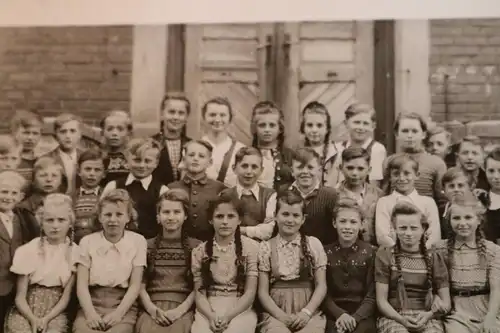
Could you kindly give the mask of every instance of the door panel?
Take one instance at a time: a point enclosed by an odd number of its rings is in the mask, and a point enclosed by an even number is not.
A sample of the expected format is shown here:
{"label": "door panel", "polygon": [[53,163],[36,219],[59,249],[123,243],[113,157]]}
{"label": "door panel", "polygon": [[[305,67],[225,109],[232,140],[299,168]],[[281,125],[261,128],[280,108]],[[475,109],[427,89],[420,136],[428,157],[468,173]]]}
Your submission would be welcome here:
{"label": "door panel", "polygon": [[269,71],[272,67],[271,55],[272,25],[268,24],[208,24],[206,25],[189,25],[186,30],[186,70],[185,74],[186,90],[188,96],[193,103],[193,111],[188,124],[188,133],[194,137],[201,137],[201,108],[206,101],[213,97],[220,96],[228,98],[232,105],[234,115],[233,122],[229,129],[229,134],[246,144],[251,144],[250,124],[252,107],[260,100],[267,98],[270,90],[269,80],[270,78]]}

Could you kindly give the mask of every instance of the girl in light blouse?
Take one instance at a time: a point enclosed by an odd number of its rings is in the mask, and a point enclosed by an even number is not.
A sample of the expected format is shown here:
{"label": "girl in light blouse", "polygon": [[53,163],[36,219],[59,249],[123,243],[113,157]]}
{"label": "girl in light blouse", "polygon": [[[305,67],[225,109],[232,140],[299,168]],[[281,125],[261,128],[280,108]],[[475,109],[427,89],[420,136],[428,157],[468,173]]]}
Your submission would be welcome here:
{"label": "girl in light blouse", "polygon": [[8,314],[5,326],[5,333],[31,333],[37,331],[55,333],[66,333],[68,323],[64,311],[68,305],[75,279],[76,264],[75,262],[78,256],[78,247],[73,241],[73,234],[72,229],[75,218],[72,208],[72,201],[70,197],[62,194],[49,194],[41,207],[37,210],[36,215],[41,227],[41,235],[30,242],[18,248],[15,253],[11,271],[18,275],[17,290],[15,305]]}
{"label": "girl in light blouse", "polygon": [[243,217],[243,213],[240,203],[228,195],[221,195],[209,204],[209,214],[214,231],[213,235],[208,241],[201,244],[192,251],[192,270],[194,282],[196,309],[194,322],[191,329],[191,333],[254,333],[257,322],[257,316],[252,307],[256,295],[258,278],[257,263],[258,246],[256,241],[241,235],[239,226]]}
{"label": "girl in light blouse", "polygon": [[80,307],[73,325],[73,332],[78,333],[104,332],[113,333],[132,333],[135,325],[137,314],[136,300],[139,294],[144,268],[146,264],[147,243],[144,237],[125,228],[133,220],[134,210],[129,196],[126,190],[120,189],[115,189],[104,195],[98,205],[98,219],[102,226],[103,230],[86,236],[80,241],[81,255],[78,260],[77,291]]}

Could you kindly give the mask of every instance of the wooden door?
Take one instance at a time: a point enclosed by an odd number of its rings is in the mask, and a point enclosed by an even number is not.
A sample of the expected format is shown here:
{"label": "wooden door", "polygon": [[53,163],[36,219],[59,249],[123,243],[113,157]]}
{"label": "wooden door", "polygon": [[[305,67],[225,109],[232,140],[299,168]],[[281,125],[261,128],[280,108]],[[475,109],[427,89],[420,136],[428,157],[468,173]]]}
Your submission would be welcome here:
{"label": "wooden door", "polygon": [[201,110],[204,103],[211,98],[219,96],[228,98],[232,105],[234,116],[232,124],[229,129],[230,135],[246,144],[251,144],[250,123],[252,107],[260,100],[270,98],[272,84],[268,82],[273,79],[272,70],[273,64],[271,52],[273,43],[273,24],[207,24],[205,25],[190,25],[186,26],[185,73],[184,81],[186,92],[192,104],[192,112],[188,125],[188,135],[198,139],[203,132]]}
{"label": "wooden door", "polygon": [[[313,22],[287,23],[283,25],[277,36],[280,56],[284,60],[276,62],[283,65],[278,67],[278,82],[282,82],[281,89],[278,93],[278,100],[285,111],[287,132],[294,134],[298,132],[301,111],[306,104],[315,100],[325,104],[328,108],[332,119],[332,134],[334,140],[345,139],[346,133],[343,123],[345,110],[348,105],[356,100],[365,103],[373,104],[373,29],[372,22],[338,21],[336,22]],[[289,144],[293,145],[298,143],[298,135],[287,135]]]}

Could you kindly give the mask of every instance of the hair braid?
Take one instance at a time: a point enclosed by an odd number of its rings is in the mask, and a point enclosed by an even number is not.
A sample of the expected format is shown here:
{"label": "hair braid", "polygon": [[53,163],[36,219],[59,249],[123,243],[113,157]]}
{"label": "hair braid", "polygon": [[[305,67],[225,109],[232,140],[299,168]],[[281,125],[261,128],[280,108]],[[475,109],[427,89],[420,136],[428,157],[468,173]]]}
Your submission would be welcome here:
{"label": "hair braid", "polygon": [[431,255],[427,249],[426,245],[427,239],[426,235],[424,233],[420,240],[419,249],[424,258],[426,267],[426,277],[427,275],[426,287],[428,290],[425,300],[425,305],[427,309],[430,309],[432,303],[433,293],[433,261]]}
{"label": "hair braid", "polygon": [[188,228],[185,223],[184,223],[181,228],[181,242],[184,253],[185,258],[186,272],[185,277],[189,287],[192,288],[193,284],[193,278],[191,270],[191,248],[189,243]]}
{"label": "hair braid", "polygon": [[206,256],[203,260],[201,266],[201,274],[203,283],[201,288],[208,290],[208,288],[214,284],[213,276],[211,270],[211,264],[213,261],[213,248],[214,236],[212,232],[212,237],[210,237],[208,241],[205,242],[205,252]]}
{"label": "hair braid", "polygon": [[482,229],[480,225],[478,225],[475,234],[476,246],[477,244],[480,260],[480,267],[484,269],[486,272],[486,285],[489,286],[489,271],[488,258],[486,244],[484,236]]}
{"label": "hair braid", "polygon": [[236,259],[235,263],[237,268],[236,271],[237,271],[236,280],[237,287],[239,292],[243,292],[245,283],[245,268],[243,256],[243,251],[242,244],[240,227],[238,226],[235,233],[235,245]]}
{"label": "hair braid", "polygon": [[307,236],[301,231],[300,232],[300,243],[302,255],[301,256],[301,268],[307,269],[307,273],[309,278],[312,278],[314,274],[313,273],[314,260],[309,248]]}
{"label": "hair braid", "polygon": [[397,282],[397,292],[401,310],[405,310],[407,306],[408,301],[405,284],[403,275],[402,266],[402,258],[401,245],[399,239],[397,239],[393,251],[398,279]]}

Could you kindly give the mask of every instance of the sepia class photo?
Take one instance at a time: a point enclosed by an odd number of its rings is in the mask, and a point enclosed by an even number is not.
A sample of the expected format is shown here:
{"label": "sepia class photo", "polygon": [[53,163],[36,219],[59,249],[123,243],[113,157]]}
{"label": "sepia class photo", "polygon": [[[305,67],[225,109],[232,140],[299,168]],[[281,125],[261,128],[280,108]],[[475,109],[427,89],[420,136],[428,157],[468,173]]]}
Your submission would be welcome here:
{"label": "sepia class photo", "polygon": [[500,18],[449,19],[329,20],[188,24],[0,27],[0,331],[7,333],[409,333],[500,333],[500,62]]}

